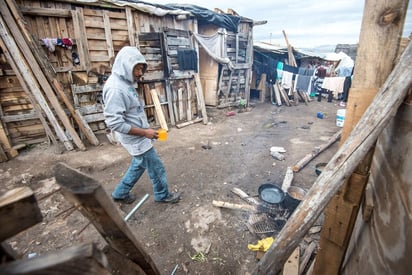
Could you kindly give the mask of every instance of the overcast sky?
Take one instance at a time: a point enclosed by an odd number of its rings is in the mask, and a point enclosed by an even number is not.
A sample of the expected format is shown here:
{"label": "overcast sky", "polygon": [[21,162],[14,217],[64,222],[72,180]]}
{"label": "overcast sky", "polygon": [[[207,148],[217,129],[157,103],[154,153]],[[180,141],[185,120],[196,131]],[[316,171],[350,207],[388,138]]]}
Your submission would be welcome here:
{"label": "overcast sky", "polygon": [[[354,44],[358,43],[363,13],[364,1],[358,0],[235,0],[146,0],[150,3],[169,4],[167,3],[190,4],[197,5],[211,10],[218,8],[226,12],[229,7],[242,16],[252,19],[256,21],[267,20],[267,24],[254,27],[254,40],[269,42],[275,44],[285,45],[285,41],[281,30],[285,30],[289,41],[294,47],[314,47],[324,45],[333,45],[346,43],[350,44]],[[404,36],[408,36],[412,31],[412,8],[410,3],[408,10],[404,31]]]}

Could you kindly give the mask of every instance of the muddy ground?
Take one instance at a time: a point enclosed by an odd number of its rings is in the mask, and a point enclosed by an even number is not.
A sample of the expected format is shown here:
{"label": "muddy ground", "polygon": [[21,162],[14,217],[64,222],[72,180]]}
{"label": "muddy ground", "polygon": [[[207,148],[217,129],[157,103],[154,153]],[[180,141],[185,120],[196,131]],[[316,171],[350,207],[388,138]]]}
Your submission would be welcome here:
{"label": "muddy ground", "polygon": [[[171,128],[166,142],[155,141],[155,147],[167,168],[170,190],[182,192],[182,199],[178,204],[168,205],[154,202],[150,183],[146,172],[133,190],[139,199],[149,193],[149,198],[127,223],[146,251],[150,255],[162,274],[170,274],[177,264],[176,274],[247,274],[257,266],[256,253],[248,249],[248,244],[255,244],[258,240],[271,235],[276,236],[277,232],[262,234],[252,233],[247,225],[250,213],[243,211],[213,207],[212,201],[217,200],[240,204],[245,202],[231,191],[236,186],[257,199],[259,186],[265,183],[282,184],[287,167],[292,166],[317,147],[324,144],[341,128],[337,127],[335,118],[338,107],[336,103],[318,102],[314,100],[307,105],[303,103],[290,107],[254,102],[251,111],[240,113],[234,108],[235,115],[227,116],[228,109],[208,108],[209,124],[205,125],[199,123],[181,129]],[[1,182],[1,192],[20,186],[29,186],[35,191],[44,221],[8,240],[12,247],[24,257],[43,254],[78,244],[93,241],[103,248],[105,243],[96,230],[78,211],[71,211],[71,204],[58,192],[43,198],[58,188],[53,176],[53,166],[58,162],[63,162],[87,174],[101,183],[105,190],[110,193],[127,168],[130,158],[122,147],[110,144],[105,136],[100,136],[101,145],[96,147],[90,146],[87,151],[62,152],[54,146],[39,144],[23,151],[15,159],[0,164]],[[312,161],[303,169],[294,175],[293,185],[309,189],[317,178],[314,167],[317,162],[327,162],[339,147],[337,142]],[[271,146],[280,146],[286,149],[283,162],[275,159],[269,154]],[[123,218],[134,206],[114,204]],[[316,117],[317,112],[327,113],[323,120]],[[114,273],[125,274],[118,267]],[[208,144],[211,149],[203,149]]]}

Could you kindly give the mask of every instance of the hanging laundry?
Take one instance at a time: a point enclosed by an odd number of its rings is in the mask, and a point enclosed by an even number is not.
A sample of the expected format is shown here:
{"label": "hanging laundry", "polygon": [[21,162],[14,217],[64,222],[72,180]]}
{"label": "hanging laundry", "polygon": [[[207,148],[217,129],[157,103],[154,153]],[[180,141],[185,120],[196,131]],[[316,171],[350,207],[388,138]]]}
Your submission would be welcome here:
{"label": "hanging laundry", "polygon": [[41,39],[44,46],[46,46],[49,51],[50,52],[54,52],[55,50],[55,45],[57,45],[57,39],[53,38],[45,38]]}
{"label": "hanging laundry", "polygon": [[69,49],[71,49],[73,45],[73,43],[71,39],[69,38],[62,38],[62,40],[63,46]]}
{"label": "hanging laundry", "polygon": [[289,95],[291,94],[293,87],[293,78],[294,74],[290,72],[284,71],[283,70],[283,74],[281,82],[282,87],[286,89],[289,89]]}
{"label": "hanging laundry", "polygon": [[325,77],[324,82],[323,80],[322,88],[328,90],[332,91],[333,93],[334,98],[338,98],[338,94],[342,93],[345,79],[345,77]]}
{"label": "hanging laundry", "polygon": [[79,57],[76,52],[72,52],[72,62],[74,66],[76,66],[80,64],[80,60]]}
{"label": "hanging laundry", "polygon": [[303,91],[307,93],[310,93],[311,90],[312,76],[300,75],[299,76],[296,81],[296,89],[299,91]]}

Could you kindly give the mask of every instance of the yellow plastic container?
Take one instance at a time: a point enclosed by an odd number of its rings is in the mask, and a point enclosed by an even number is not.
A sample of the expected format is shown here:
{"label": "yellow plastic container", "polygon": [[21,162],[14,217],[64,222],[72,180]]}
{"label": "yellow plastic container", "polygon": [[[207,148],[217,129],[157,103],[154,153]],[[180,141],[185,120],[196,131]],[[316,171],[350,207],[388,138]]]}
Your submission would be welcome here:
{"label": "yellow plastic container", "polygon": [[162,141],[166,141],[167,140],[167,136],[168,136],[167,130],[163,129],[159,129],[158,132],[158,140]]}

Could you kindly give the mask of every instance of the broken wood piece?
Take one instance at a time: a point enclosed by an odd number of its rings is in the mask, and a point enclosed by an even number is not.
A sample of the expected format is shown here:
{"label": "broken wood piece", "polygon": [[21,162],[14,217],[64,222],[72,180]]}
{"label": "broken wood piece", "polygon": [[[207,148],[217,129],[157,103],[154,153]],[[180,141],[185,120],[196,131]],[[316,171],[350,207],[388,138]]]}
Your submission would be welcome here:
{"label": "broken wood piece", "polygon": [[90,274],[98,274],[107,275],[112,274],[106,257],[102,251],[97,248],[95,244],[82,244],[58,251],[28,259],[22,259],[0,265],[0,273],[3,274]]}
{"label": "broken wood piece", "polygon": [[341,137],[342,130],[340,130],[332,136],[328,141],[328,142],[316,148],[312,152],[308,154],[302,159],[295,164],[292,168],[294,172],[298,172],[304,167],[312,160],[322,152],[328,148],[334,143]]}
{"label": "broken wood piece", "polygon": [[245,192],[239,188],[235,187],[232,190],[233,193],[237,195],[244,200],[250,203],[257,204],[255,205],[259,204],[259,202],[256,198],[252,197],[251,197]]}
{"label": "broken wood piece", "polygon": [[203,121],[203,118],[196,118],[196,119],[186,122],[178,124],[176,124],[176,127],[180,129],[181,128],[197,123]]}
{"label": "broken wood piece", "polygon": [[212,205],[218,207],[244,211],[251,212],[258,212],[257,207],[255,206],[244,204],[235,204],[227,202],[213,200],[212,203]]}
{"label": "broken wood piece", "polygon": [[290,187],[293,180],[293,176],[294,176],[293,172],[292,167],[287,167],[287,169],[284,180],[283,181],[281,188],[286,194],[288,189]]}
{"label": "broken wood piece", "polygon": [[37,203],[34,193],[29,187],[20,187],[11,190],[3,194],[0,198],[0,219],[2,222],[0,229],[0,242],[5,240],[42,221],[42,215]]}
{"label": "broken wood piece", "polygon": [[140,244],[127,224],[119,214],[116,206],[101,184],[92,178],[70,167],[63,163],[58,163],[54,169],[54,174],[57,182],[62,188],[62,193],[66,199],[74,204],[79,206],[79,211],[92,222],[96,229],[108,243],[112,247],[124,256],[140,266],[146,274],[160,274],[160,273],[150,256],[145,250],[143,245]]}
{"label": "broken wood piece", "polygon": [[305,269],[307,264],[309,261],[311,257],[317,246],[317,245],[313,240],[308,247],[306,249],[302,258],[302,260],[299,267],[299,275],[301,275]]}
{"label": "broken wood piece", "polygon": [[290,256],[286,262],[283,267],[283,275],[298,275],[299,273],[299,264],[300,250],[299,245],[293,252]]}
{"label": "broken wood piece", "polygon": [[163,111],[161,107],[160,101],[156,89],[150,89],[151,96],[154,104],[156,113],[159,120],[160,125],[162,129],[164,129],[168,131],[168,128]]}

